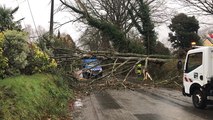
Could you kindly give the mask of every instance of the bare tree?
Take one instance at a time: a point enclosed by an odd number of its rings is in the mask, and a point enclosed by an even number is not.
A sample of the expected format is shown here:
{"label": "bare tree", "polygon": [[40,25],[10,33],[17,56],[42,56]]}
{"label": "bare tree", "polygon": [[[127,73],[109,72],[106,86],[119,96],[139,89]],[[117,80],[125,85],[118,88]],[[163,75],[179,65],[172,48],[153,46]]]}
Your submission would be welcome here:
{"label": "bare tree", "polygon": [[[87,7],[90,8],[90,11],[99,18],[101,18],[113,23],[117,25],[118,27],[123,28],[128,28],[128,24],[132,23],[128,21],[130,20],[130,18],[127,11],[127,7],[129,7],[131,3],[132,4],[136,7],[138,6],[138,0],[87,0],[88,4],[89,3]],[[150,7],[151,15],[153,19],[156,23],[161,23],[168,19],[168,16],[171,14],[168,12],[168,8],[166,5],[167,2],[164,0],[144,0],[142,1]],[[127,23],[127,26],[123,26],[126,25]]]}
{"label": "bare tree", "polygon": [[200,14],[202,11],[202,14],[209,15],[213,15],[213,1],[211,0],[177,0],[183,3],[187,6],[193,8],[194,8],[195,12],[199,12]]}
{"label": "bare tree", "polygon": [[[97,2],[92,2],[88,3],[88,1],[84,2],[83,2],[80,0],[75,0],[75,2],[73,3],[67,3],[67,1],[61,0],[60,0],[64,6],[64,7],[69,9],[70,10],[74,11],[74,12],[79,14],[79,18],[84,22],[85,22],[89,25],[94,27],[102,31],[102,33],[104,36],[108,36],[110,40],[112,40],[115,45],[118,51],[119,50],[129,50],[125,48],[127,47],[129,43],[128,42],[125,38],[125,34],[115,25],[111,22],[105,19],[104,20],[104,16],[100,17],[99,16],[101,13],[96,10],[100,8],[98,6],[95,10],[94,7],[96,6],[90,6],[92,5],[90,4],[94,4]],[[90,5],[88,5],[89,3]],[[108,42],[109,44],[109,41]]]}
{"label": "bare tree", "polygon": [[82,35],[82,36],[79,40],[80,45],[83,49],[93,51],[103,51],[107,49],[109,50],[111,47],[108,43],[104,44],[102,39],[103,39],[101,32],[101,31],[93,27],[88,27]]}
{"label": "bare tree", "polygon": [[[133,9],[135,5],[136,10],[139,7],[138,2],[139,4],[139,0],[85,0],[76,0],[74,1],[60,0],[63,6],[63,9],[67,8],[72,11],[78,14],[77,20],[81,20],[81,21],[102,31],[103,38],[107,36],[109,38],[103,39],[109,42],[110,39],[112,41],[115,48],[121,49],[128,50],[129,42],[128,38],[125,38],[128,36],[128,32],[133,29],[135,30],[135,24],[132,20],[131,15],[130,17],[129,12],[128,8],[129,8]],[[164,16],[162,14],[165,9],[162,9],[165,2],[164,0],[152,0],[140,0],[141,1],[145,4],[150,7],[151,18],[152,20],[159,23],[163,21],[161,20],[159,16]],[[144,24],[137,18],[143,18],[135,14],[135,20],[140,23],[137,24]],[[135,10],[132,12],[140,12],[142,11]],[[131,46],[130,50],[133,47]]]}
{"label": "bare tree", "polygon": [[[117,26],[118,28],[122,30],[126,33],[133,27],[133,25],[128,14],[127,9],[130,5],[130,3],[134,5],[136,7],[138,3],[138,0],[84,0],[76,0],[71,2],[70,0],[68,3],[68,0],[59,0],[63,3],[61,4],[65,3],[71,5],[69,6],[75,7],[75,10],[80,9],[84,10],[82,11],[86,10],[87,14],[88,14],[98,19],[104,20],[108,22],[110,22]],[[164,23],[165,21],[169,20],[169,16],[171,16],[169,9],[166,5],[166,0],[143,0],[145,4],[147,4],[150,8],[152,18],[155,23]],[[76,14],[76,10],[75,12],[71,12],[74,17],[75,15],[76,19],[71,21],[77,21],[81,20],[81,22],[85,22],[82,18],[82,16],[78,14]],[[62,5],[59,9],[60,11],[63,10],[70,12],[70,11],[66,6]],[[78,3],[81,2],[81,5]],[[83,9],[81,8],[83,5]]]}
{"label": "bare tree", "polygon": [[[153,22],[157,25],[162,23],[166,23],[165,22],[170,20],[171,16],[173,16],[173,12],[174,12],[172,9],[167,6],[168,2],[169,1],[163,0],[151,0],[154,2],[149,3],[151,2],[147,2],[150,4],[148,4],[150,7],[150,11]],[[150,0],[146,0],[148,1]]]}
{"label": "bare tree", "polygon": [[44,27],[43,29],[43,27],[39,25],[38,27],[37,25],[37,30],[33,29],[31,25],[26,25],[26,28],[25,26],[24,31],[26,31],[28,33],[29,37],[30,40],[35,42],[37,39],[39,37],[47,32],[45,29]]}
{"label": "bare tree", "polygon": [[129,4],[130,3],[129,1],[131,0],[87,0],[87,8],[89,8],[90,14],[91,14],[97,17],[95,18],[101,18],[99,19],[105,20],[112,23],[117,26],[117,28],[124,31],[124,32],[128,32],[130,29],[132,27],[130,22],[127,22],[131,19],[130,18],[128,15],[126,8]]}

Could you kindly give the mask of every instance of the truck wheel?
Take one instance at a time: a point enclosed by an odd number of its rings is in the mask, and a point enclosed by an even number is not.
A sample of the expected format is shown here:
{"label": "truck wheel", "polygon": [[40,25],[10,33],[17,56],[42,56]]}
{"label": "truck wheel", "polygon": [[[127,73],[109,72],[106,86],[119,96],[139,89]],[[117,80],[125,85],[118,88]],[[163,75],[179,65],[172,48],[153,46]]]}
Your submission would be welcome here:
{"label": "truck wheel", "polygon": [[193,93],[192,100],[195,107],[195,108],[204,109],[206,106],[206,102],[207,98],[203,93],[203,92],[199,90],[195,90]]}

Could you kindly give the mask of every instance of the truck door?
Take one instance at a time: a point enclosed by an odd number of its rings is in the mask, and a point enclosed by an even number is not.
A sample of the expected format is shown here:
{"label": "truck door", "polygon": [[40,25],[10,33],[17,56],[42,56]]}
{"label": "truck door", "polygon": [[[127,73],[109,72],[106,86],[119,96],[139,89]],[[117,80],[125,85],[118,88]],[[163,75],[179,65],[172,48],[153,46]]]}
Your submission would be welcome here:
{"label": "truck door", "polygon": [[197,83],[201,85],[203,80],[203,53],[201,52],[198,52],[194,53],[188,54],[186,62],[184,69],[184,76],[183,81],[185,89],[185,92],[187,93],[191,92],[189,91],[190,89],[190,85],[191,87],[192,83]]}

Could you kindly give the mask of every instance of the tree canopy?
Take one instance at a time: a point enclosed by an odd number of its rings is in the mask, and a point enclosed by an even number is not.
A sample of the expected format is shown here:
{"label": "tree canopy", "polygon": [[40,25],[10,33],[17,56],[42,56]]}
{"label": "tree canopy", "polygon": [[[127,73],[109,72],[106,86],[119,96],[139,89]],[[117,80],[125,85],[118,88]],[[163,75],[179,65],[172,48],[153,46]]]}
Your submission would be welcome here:
{"label": "tree canopy", "polygon": [[20,21],[23,19],[17,20],[19,21],[14,21],[14,19],[13,14],[17,12],[18,8],[17,6],[15,9],[6,8],[5,6],[0,6],[0,31],[4,31],[8,29],[9,30],[20,30],[21,28]]}
{"label": "tree canopy", "polygon": [[154,53],[154,51],[156,44],[156,34],[154,30],[154,24],[151,18],[151,12],[148,4],[142,0],[138,0],[137,3],[138,7],[135,8],[133,5],[134,4],[131,4],[131,8],[128,9],[128,12],[131,17],[133,24],[137,29],[139,32],[143,37],[143,43],[145,47],[147,56],[148,55]]}
{"label": "tree canopy", "polygon": [[196,42],[198,45],[199,43],[200,38],[197,33],[199,28],[199,23],[197,19],[194,16],[190,17],[182,13],[177,15],[172,19],[170,26],[169,24],[169,27],[172,32],[170,33],[169,34],[169,40],[172,44],[173,47],[178,49],[182,49],[186,50],[191,47],[191,42]]}

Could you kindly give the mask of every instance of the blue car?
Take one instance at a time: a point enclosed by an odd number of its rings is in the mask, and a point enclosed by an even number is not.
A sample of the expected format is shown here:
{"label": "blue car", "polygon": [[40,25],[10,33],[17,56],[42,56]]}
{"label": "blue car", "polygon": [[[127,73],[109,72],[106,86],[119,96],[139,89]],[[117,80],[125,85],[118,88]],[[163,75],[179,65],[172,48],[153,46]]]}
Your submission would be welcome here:
{"label": "blue car", "polygon": [[100,67],[100,62],[96,57],[93,57],[89,58],[83,58],[82,60],[83,66],[83,70],[82,75],[83,73],[83,78],[89,79],[90,78],[97,78],[102,76],[103,72],[103,70],[101,66]]}

